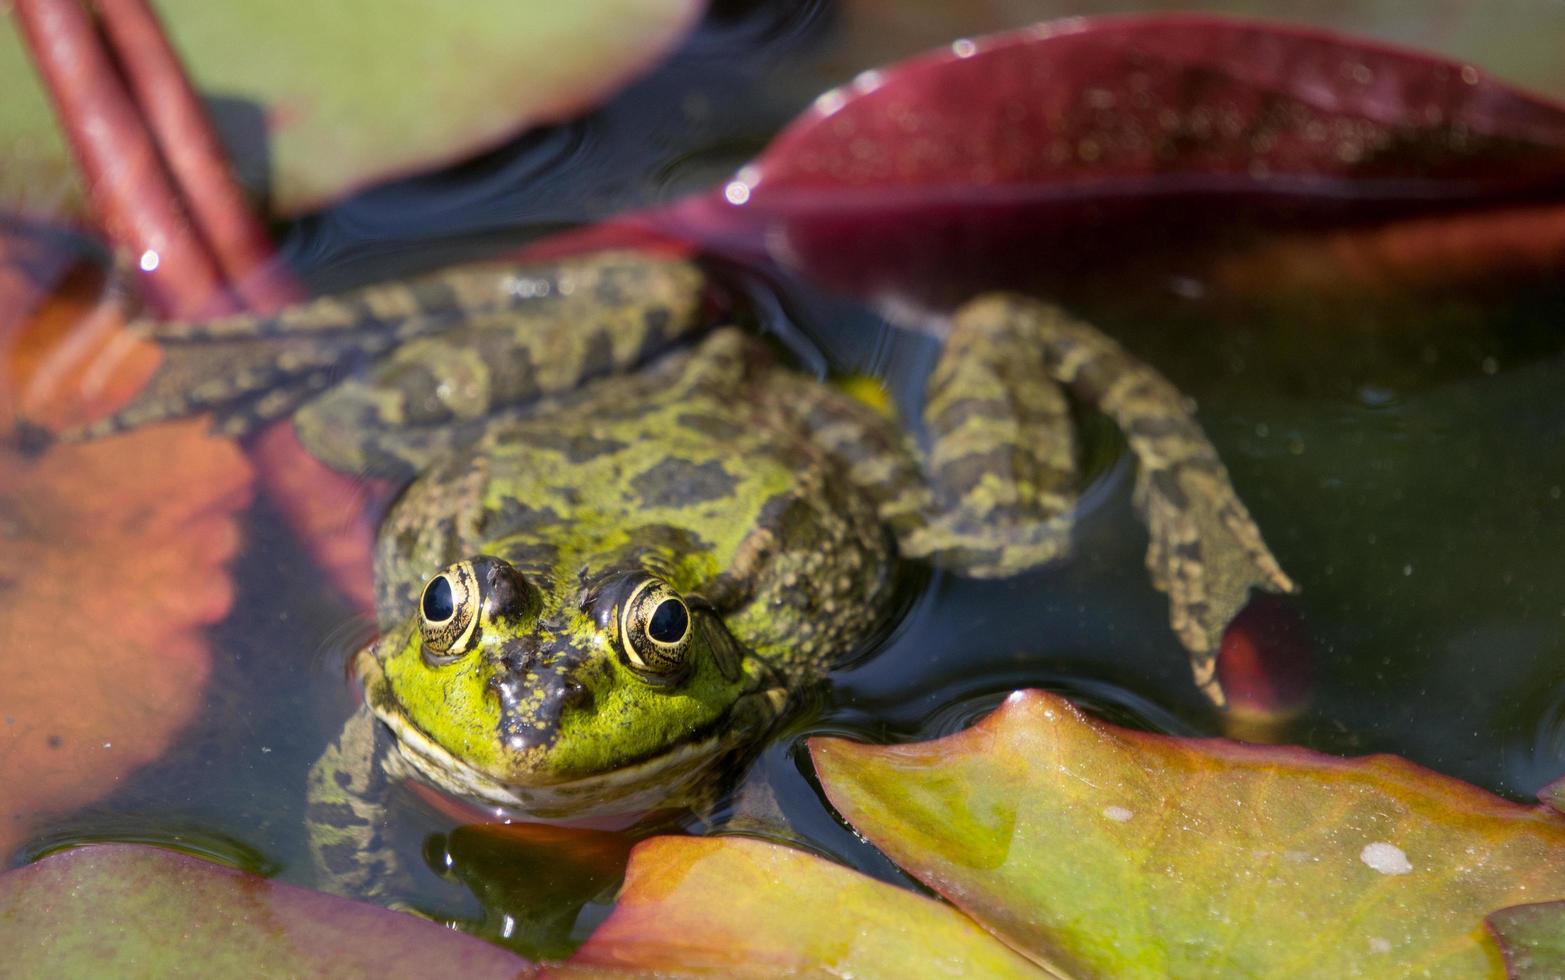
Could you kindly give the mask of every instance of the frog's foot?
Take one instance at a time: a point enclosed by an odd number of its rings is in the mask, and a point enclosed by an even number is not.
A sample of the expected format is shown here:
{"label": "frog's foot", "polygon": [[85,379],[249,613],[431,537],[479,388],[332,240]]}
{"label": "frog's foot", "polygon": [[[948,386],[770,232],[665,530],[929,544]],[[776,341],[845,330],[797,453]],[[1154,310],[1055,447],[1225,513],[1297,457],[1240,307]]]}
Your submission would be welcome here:
{"label": "frog's foot", "polygon": [[1260,532],[1232,486],[1217,453],[1194,418],[1189,403],[1171,383],[1101,333],[1052,306],[1017,297],[999,296],[978,299],[958,313],[959,329],[980,322],[1006,342],[1044,352],[1050,373],[1085,402],[1097,408],[1121,429],[1139,468],[1134,502],[1151,536],[1146,562],[1154,585],[1169,595],[1171,626],[1190,654],[1195,681],[1215,704],[1226,703],[1215,677],[1215,659],[1225,629],[1247,601],[1252,588],[1291,593],[1296,588],[1265,545]]}
{"label": "frog's foot", "polygon": [[370,710],[361,706],[309,773],[307,795],[307,826],[318,886],[333,893],[358,898],[381,898],[394,893],[401,876],[397,857],[384,836],[387,826],[384,797],[387,788],[382,756],[389,749]]}

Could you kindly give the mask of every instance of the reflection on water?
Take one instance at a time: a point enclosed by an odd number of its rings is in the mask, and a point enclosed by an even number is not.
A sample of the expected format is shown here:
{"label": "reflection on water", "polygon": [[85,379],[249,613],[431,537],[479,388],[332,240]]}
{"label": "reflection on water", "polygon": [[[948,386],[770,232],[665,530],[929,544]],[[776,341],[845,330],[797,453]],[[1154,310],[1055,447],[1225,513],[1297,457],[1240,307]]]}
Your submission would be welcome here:
{"label": "reflection on water", "polygon": [[[1388,751],[1522,799],[1565,771],[1565,499],[1565,398],[1565,296],[1552,291],[1343,304],[1305,297],[1282,308],[1215,300],[1171,258],[1162,272],[1077,287],[1072,303],[1189,393],[1267,539],[1304,589],[1295,602],[1316,661],[1309,707],[1283,731],[1287,739],[1336,753]],[[1185,656],[1167,628],[1167,606],[1141,573],[1146,541],[1131,511],[1129,470],[1102,420],[1087,419],[1092,474],[1070,563],[1002,582],[974,582],[936,574],[910,577],[907,612],[874,653],[851,662],[759,757],[736,797],[683,826],[700,833],[717,818],[747,819],[746,831],[809,845],[888,881],[906,880],[891,864],[838,823],[814,786],[802,745],[816,733],[899,741],[940,736],[964,728],[1016,687],[1039,686],[1067,694],[1113,722],[1180,735],[1218,734],[1222,722],[1191,686]],[[731,55],[735,43],[762,46],[776,65],[829,31],[826,5],[721,5],[676,61],[582,121],[532,135],[456,171],[368,192],[288,230],[288,255],[318,282],[334,286],[422,267],[647,201],[729,171],[798,107],[756,88],[764,68]],[[250,512],[234,614],[211,633],[218,659],[206,709],[173,753],[129,779],[112,797],[39,835],[15,860],[77,840],[146,839],[307,882],[303,776],[353,707],[343,664],[369,631],[308,561],[264,501]],[[533,954],[560,954],[604,913],[635,834],[473,829],[410,797],[405,849],[422,869],[420,906]],[[916,397],[935,351],[932,337],[892,332],[872,311],[791,283],[769,283],[754,315],[796,349],[842,370],[881,373],[904,408]]]}

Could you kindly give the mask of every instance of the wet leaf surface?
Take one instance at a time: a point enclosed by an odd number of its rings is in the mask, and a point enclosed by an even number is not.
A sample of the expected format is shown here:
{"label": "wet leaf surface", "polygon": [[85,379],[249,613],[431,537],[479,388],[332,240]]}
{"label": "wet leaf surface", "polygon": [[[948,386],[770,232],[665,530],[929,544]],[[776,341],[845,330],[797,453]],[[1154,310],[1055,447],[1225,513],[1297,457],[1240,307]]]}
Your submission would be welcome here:
{"label": "wet leaf surface", "polygon": [[803,852],[753,839],[660,837],[636,846],[616,909],[568,962],[569,967],[636,969],[660,976],[693,974],[768,977],[794,973],[845,976],[1039,976],[1041,972],[949,906],[875,880]]}
{"label": "wet leaf surface", "polygon": [[[533,125],[554,121],[582,108],[646,68],[682,36],[703,7],[692,0],[604,0],[564,5],[481,2],[454,18],[446,8],[406,0],[309,8],[275,0],[219,5],[167,0],[157,5],[166,28],[216,115],[238,172],[254,192],[265,192],[274,213],[295,214],[375,180],[444,163],[479,151]],[[1,157],[0,200],[36,213],[74,208],[78,191],[64,146],[8,17],[0,33],[0,130],[7,135]]]}
{"label": "wet leaf surface", "polygon": [[[0,407],[0,659],[6,671],[0,721],[0,853],[11,850],[43,815],[69,810],[104,796],[126,775],[162,754],[201,705],[210,659],[202,628],[223,619],[234,601],[227,566],[240,545],[236,515],[250,501],[251,468],[233,443],[206,436],[204,420],[193,420],[87,444],[57,445],[38,455],[20,451],[11,431],[19,410],[33,423],[57,427],[92,417],[126,399],[150,369],[151,349],[137,343],[115,354],[124,332],[116,311],[81,294],[51,300],[22,330],[0,332],[0,366],[17,401]],[[97,363],[102,370],[82,372],[82,363]]]}
{"label": "wet leaf surface", "polygon": [[[1497,82],[1471,66],[1310,30],[1193,15],[1060,21],[952,45],[875,72],[823,96],[716,195],[689,201],[666,218],[690,234],[730,250],[766,254],[858,295],[952,301],[985,286],[1046,284],[1146,254],[1217,242],[1238,227],[1316,227],[1553,196],[1565,190],[1565,109]],[[1544,257],[1559,253],[1558,236],[1520,227],[1508,233],[1537,236]]]}
{"label": "wet leaf surface", "polygon": [[1545,980],[1565,975],[1565,902],[1547,902],[1504,909],[1491,914],[1485,921],[1503,950],[1507,976],[1516,980]]}
{"label": "wet leaf surface", "polygon": [[811,741],[812,756],[829,799],[842,816],[902,867],[1014,945],[1077,976],[1288,975],[1305,971],[1328,976],[1480,975],[1498,969],[1498,953],[1481,928],[1485,914],[1510,905],[1565,896],[1565,820],[1544,807],[1522,807],[1390,756],[1343,760],[1295,749],[1268,749],[1212,740],[1186,740],[1122,730],[1089,719],[1060,697],[1030,690],[1012,695],[999,710],[968,731],[932,742],[876,748],[827,737]]}
{"label": "wet leaf surface", "polygon": [[0,876],[0,946],[6,950],[6,969],[19,975],[252,977],[259,976],[428,976],[515,977],[532,975],[533,966],[511,953],[420,918],[267,880],[192,857],[156,848],[131,845],[99,845],[69,849]]}

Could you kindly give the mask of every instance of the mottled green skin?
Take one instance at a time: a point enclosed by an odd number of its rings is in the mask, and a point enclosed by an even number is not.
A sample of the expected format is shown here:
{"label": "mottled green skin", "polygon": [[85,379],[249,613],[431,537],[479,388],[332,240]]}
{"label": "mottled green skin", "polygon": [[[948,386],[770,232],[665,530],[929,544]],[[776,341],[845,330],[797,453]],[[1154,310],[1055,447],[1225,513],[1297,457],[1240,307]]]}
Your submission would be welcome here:
{"label": "mottled green skin", "polygon": [[[913,558],[971,576],[1008,576],[1067,553],[1078,473],[1068,392],[1116,422],[1139,466],[1134,501],[1149,529],[1148,573],[1170,599],[1170,624],[1190,652],[1196,683],[1221,705],[1213,664],[1221,633],[1253,589],[1291,590],[1178,390],[1109,339],[1051,306],[1015,296],[982,296],[957,311],[922,406],[927,445],[915,445],[892,418],[773,362],[761,344],[727,328],[691,342],[703,325],[701,274],[685,262],[608,254],[536,270],[472,269],[318,301],[274,316],[148,327],[165,348],[165,368],[142,400],[87,435],[204,410],[236,434],[290,413],[307,448],[338,469],[412,479],[380,530],[375,569],[380,639],[354,661],[367,701],[310,775],[312,836],[327,885],[351,893],[385,891],[396,857],[382,838],[388,782],[413,774],[464,799],[544,815],[578,815],[697,800],[711,791],[710,769],[756,742],[801,690],[862,645],[890,614],[896,562]],[[643,581],[684,598],[691,632],[672,669],[650,670],[630,653],[629,584]],[[431,627],[419,596],[433,575],[471,576],[471,616]],[[343,378],[329,367],[358,359],[364,368]]]}

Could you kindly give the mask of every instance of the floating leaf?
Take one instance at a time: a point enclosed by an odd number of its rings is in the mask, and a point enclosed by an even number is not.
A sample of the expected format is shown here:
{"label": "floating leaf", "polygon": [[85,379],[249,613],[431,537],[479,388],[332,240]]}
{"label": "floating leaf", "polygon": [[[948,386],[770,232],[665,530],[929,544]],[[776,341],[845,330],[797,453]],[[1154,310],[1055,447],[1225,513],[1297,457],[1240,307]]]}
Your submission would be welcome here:
{"label": "floating leaf", "polygon": [[1013,945],[1076,976],[1244,975],[1401,976],[1422,973],[1469,976],[1497,969],[1498,953],[1480,928],[1485,914],[1515,903],[1565,897],[1565,819],[1544,807],[1522,807],[1387,755],[1346,761],[1296,749],[1269,749],[1213,740],[1187,740],[1123,730],[1089,719],[1059,696],[1020,691],[969,731],[924,744],[872,747],[833,738],[812,739],[811,751],[826,794],[839,812],[892,859]]}
{"label": "floating leaf", "polygon": [[1207,17],[1173,15],[1061,21],[953,45],[873,73],[822,97],[716,196],[692,201],[666,216],[670,225],[726,248],[760,250],[861,295],[964,296],[983,285],[1064,280],[1083,268],[1123,264],[1130,250],[1189,249],[1192,241],[1254,222],[1273,227],[1363,222],[1389,216],[1558,194],[1565,175],[1565,109],[1494,81],[1470,66],[1306,29]]}
{"label": "floating leaf", "polygon": [[66,850],[0,876],[0,948],[5,949],[5,970],[16,975],[251,977],[259,976],[516,977],[532,975],[533,965],[515,955],[427,920],[274,882],[182,854],[137,845],[96,845]]}
{"label": "floating leaf", "polygon": [[1565,902],[1546,902],[1503,909],[1488,916],[1487,925],[1499,943],[1504,956],[1507,975],[1514,980],[1551,980],[1565,975]]}
{"label": "floating leaf", "polygon": [[660,976],[690,974],[767,977],[803,973],[839,976],[1040,976],[1040,971],[952,908],[793,849],[751,839],[660,837],[636,846],[617,906],[569,962],[568,968],[633,968]]}
{"label": "floating leaf", "polygon": [[[296,214],[370,182],[443,163],[488,147],[530,126],[555,121],[589,105],[661,56],[688,29],[703,7],[694,0],[597,0],[568,4],[516,4],[487,0],[463,6],[459,17],[446,7],[407,0],[303,6],[279,0],[226,4],[168,0],[157,5],[163,22],[203,94],[213,100],[241,177],[267,186],[275,212]],[[52,211],[77,197],[70,161],[9,18],[0,31],[0,130],[8,138],[0,158],[0,199],[33,210]]]}

